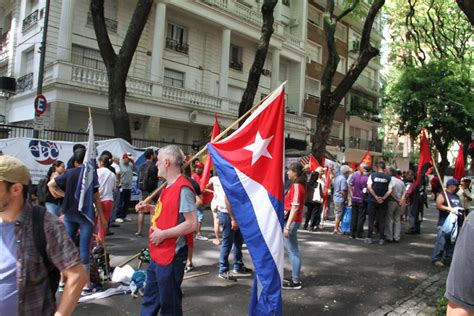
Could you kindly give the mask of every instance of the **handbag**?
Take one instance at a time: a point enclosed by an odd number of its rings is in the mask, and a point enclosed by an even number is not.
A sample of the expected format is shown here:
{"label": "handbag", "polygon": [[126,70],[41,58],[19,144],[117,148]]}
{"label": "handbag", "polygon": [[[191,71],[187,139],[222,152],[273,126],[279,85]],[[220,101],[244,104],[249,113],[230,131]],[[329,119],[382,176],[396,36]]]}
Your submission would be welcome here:
{"label": "handbag", "polygon": [[321,193],[321,184],[322,183],[318,182],[317,186],[314,190],[312,200],[314,202],[321,204],[323,203],[323,197]]}
{"label": "handbag", "polygon": [[352,211],[350,207],[346,206],[344,212],[343,219],[341,225],[341,232],[345,234],[349,234],[350,233],[350,229],[352,216]]}
{"label": "handbag", "polygon": [[458,233],[458,215],[455,214],[451,212],[445,220],[441,228],[442,232],[446,234],[450,235],[451,242],[455,243]]}

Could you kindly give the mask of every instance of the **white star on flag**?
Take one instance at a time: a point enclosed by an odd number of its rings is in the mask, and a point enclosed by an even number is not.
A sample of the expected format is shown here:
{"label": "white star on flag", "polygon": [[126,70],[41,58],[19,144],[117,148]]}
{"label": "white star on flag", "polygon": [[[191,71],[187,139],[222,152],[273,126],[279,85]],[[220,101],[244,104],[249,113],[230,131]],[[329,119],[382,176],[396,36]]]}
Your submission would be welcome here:
{"label": "white star on flag", "polygon": [[273,158],[267,149],[273,137],[273,136],[268,137],[270,138],[263,139],[260,134],[258,130],[257,132],[254,144],[247,145],[244,149],[252,152],[252,161],[251,165],[255,164],[255,163],[261,156],[265,156],[271,159]]}

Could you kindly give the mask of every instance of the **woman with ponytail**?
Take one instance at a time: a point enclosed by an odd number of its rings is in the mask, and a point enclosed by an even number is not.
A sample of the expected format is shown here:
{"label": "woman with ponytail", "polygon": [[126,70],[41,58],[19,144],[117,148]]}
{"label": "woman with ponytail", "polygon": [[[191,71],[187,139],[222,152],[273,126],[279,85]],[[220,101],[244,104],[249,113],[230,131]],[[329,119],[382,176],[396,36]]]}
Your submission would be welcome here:
{"label": "woman with ponytail", "polygon": [[[100,198],[103,211],[106,222],[109,221],[113,206],[113,192],[115,188],[116,184],[116,176],[110,169],[112,162],[110,158],[107,154],[102,154],[99,159],[99,168],[97,171],[98,177]],[[108,227],[105,225],[98,225],[99,229],[98,236],[100,241],[104,241],[107,233],[106,229],[103,229],[103,226]]]}
{"label": "woman with ponytail", "polygon": [[302,221],[302,214],[306,197],[306,177],[303,171],[303,166],[298,163],[292,163],[289,167],[287,174],[291,184],[289,189],[284,198],[285,221],[284,232],[284,246],[288,252],[292,270],[292,276],[290,280],[284,280],[283,285],[284,289],[302,289],[302,284],[300,276],[301,268],[301,258],[298,246],[297,233]]}

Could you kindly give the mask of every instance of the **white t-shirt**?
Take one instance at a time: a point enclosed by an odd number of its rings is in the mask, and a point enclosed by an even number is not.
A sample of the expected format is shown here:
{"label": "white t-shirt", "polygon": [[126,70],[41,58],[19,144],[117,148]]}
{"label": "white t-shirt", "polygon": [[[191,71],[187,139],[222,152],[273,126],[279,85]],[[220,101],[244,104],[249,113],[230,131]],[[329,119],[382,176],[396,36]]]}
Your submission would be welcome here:
{"label": "white t-shirt", "polygon": [[225,193],[218,177],[214,176],[210,178],[209,183],[212,183],[214,190],[214,198],[216,202],[217,206],[217,210],[224,213],[228,213],[225,202]]}
{"label": "white t-shirt", "polygon": [[100,200],[103,201],[109,200],[113,200],[113,192],[115,188],[116,184],[116,176],[109,169],[105,168],[98,168],[97,171],[98,177],[98,181],[100,186],[99,190],[100,194]]}

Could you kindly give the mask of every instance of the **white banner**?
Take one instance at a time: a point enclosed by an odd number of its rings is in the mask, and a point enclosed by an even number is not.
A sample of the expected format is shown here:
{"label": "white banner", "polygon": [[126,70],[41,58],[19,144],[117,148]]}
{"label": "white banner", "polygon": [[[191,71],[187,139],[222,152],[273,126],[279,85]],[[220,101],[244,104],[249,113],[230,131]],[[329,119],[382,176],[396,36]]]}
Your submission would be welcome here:
{"label": "white banner", "polygon": [[[53,163],[59,160],[66,164],[73,154],[73,146],[76,142],[42,140],[30,138],[13,138],[9,139],[0,139],[0,151],[5,155],[13,156],[23,161],[29,170],[31,175],[32,184],[37,184],[40,179],[46,176],[48,170]],[[98,156],[105,150],[109,150],[114,156],[121,158],[123,154],[127,152],[133,154],[136,168],[135,172],[138,172],[138,168],[145,160],[144,153],[144,149],[139,149],[135,148],[130,144],[122,139],[116,139],[96,141]],[[136,185],[136,177],[134,177],[132,192],[132,200],[138,200],[141,194]],[[80,142],[86,146],[87,142]]]}

